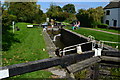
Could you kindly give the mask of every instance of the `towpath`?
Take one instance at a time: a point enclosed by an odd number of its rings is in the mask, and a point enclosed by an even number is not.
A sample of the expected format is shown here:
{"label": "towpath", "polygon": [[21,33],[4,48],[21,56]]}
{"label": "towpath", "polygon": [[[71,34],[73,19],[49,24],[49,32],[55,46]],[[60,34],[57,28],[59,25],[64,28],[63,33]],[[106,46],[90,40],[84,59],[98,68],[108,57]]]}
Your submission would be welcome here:
{"label": "towpath", "polygon": [[120,35],[120,34],[111,32],[100,30],[88,28],[82,27],[82,28],[91,30],[103,32],[116,35]]}

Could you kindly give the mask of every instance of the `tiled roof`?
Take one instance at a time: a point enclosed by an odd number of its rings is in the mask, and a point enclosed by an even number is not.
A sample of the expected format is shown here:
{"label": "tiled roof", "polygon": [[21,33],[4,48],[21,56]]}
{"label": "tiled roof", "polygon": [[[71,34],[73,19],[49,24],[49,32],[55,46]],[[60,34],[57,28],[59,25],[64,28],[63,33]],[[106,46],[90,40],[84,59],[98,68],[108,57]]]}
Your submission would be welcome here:
{"label": "tiled roof", "polygon": [[118,8],[120,8],[120,1],[118,2],[111,2],[106,6],[103,8],[105,9]]}

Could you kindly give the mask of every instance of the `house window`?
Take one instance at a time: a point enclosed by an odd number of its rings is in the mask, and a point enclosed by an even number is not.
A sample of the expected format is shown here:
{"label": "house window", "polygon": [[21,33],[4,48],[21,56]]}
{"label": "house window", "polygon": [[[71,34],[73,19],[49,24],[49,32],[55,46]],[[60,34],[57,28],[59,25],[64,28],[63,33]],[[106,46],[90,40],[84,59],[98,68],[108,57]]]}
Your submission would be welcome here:
{"label": "house window", "polygon": [[106,20],[106,24],[110,25],[109,24],[109,20]]}
{"label": "house window", "polygon": [[117,26],[117,20],[114,20],[113,22],[113,26]]}
{"label": "house window", "polygon": [[110,10],[107,10],[106,13],[106,15],[110,15]]}

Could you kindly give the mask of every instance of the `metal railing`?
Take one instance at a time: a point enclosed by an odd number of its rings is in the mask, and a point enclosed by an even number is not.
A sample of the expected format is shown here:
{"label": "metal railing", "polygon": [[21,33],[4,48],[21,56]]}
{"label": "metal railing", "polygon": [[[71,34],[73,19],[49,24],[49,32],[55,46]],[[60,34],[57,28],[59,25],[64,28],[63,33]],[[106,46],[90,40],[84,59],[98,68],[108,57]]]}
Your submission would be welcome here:
{"label": "metal railing", "polygon": [[91,41],[83,43],[70,46],[63,48],[63,50],[59,52],[61,53],[59,54],[63,53],[63,57],[64,56],[66,52],[71,52],[69,51],[77,50],[78,52],[78,49],[81,50],[80,53],[81,51],[82,53],[82,49],[80,49],[82,45],[83,45],[87,44],[92,43],[92,45],[94,45],[94,41]]}

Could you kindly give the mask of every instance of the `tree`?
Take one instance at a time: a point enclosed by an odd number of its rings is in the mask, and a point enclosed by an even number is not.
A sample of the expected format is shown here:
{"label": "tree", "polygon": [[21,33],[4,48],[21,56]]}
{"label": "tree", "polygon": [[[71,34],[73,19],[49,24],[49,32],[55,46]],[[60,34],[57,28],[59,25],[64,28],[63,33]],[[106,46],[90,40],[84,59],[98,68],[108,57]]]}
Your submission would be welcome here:
{"label": "tree", "polygon": [[18,21],[23,22],[32,22],[34,13],[36,13],[34,11],[35,7],[33,5],[36,3],[22,2],[11,2],[10,5],[9,9],[9,13],[17,16]]}
{"label": "tree", "polygon": [[17,16],[17,20],[20,22],[27,22],[34,23],[32,22],[39,23],[40,23],[41,19],[40,19],[42,16],[43,12],[44,11],[40,10],[40,5],[37,5],[36,2],[12,2],[10,3],[9,12],[10,14],[15,15]]}
{"label": "tree", "polygon": [[89,13],[88,14],[87,10],[80,9],[76,15],[77,19],[81,22],[81,26],[90,26],[90,22]]}
{"label": "tree", "polygon": [[76,15],[77,18],[80,22],[81,20],[81,24],[82,26],[91,27],[95,27],[100,24],[101,24],[102,18],[104,14],[104,11],[102,7],[99,7],[95,8],[90,8],[87,10],[80,9]]}
{"label": "tree", "polygon": [[73,14],[76,13],[75,8],[76,7],[72,4],[68,4],[64,6],[62,7],[64,8],[62,8],[64,12],[73,13]]}
{"label": "tree", "polygon": [[50,7],[46,13],[49,18],[62,22],[61,21],[71,22],[71,21],[76,19],[76,17],[73,13],[69,13],[65,11],[63,12],[62,8],[59,6],[51,4]]}
{"label": "tree", "polygon": [[62,12],[63,12],[61,7],[60,6],[56,6],[57,11]]}
{"label": "tree", "polygon": [[48,17],[55,20],[56,19],[58,21],[64,21],[65,20],[62,10],[63,9],[59,6],[58,6],[51,4],[50,7],[46,13]]}
{"label": "tree", "polygon": [[14,38],[14,34],[9,31],[11,29],[10,26],[12,23],[12,21],[16,21],[16,16],[12,15],[9,14],[7,10],[3,10],[2,19],[2,46],[3,50],[8,50],[12,44],[13,43],[17,41],[18,41],[18,40]]}
{"label": "tree", "polygon": [[96,8],[91,8],[87,10],[89,13],[91,21],[91,26],[93,27],[97,27],[97,25],[101,24],[102,19],[104,14],[104,11],[102,7],[101,6]]}
{"label": "tree", "polygon": [[33,22],[34,23],[40,23],[44,21],[42,20],[44,16],[43,15],[43,11],[38,8],[38,11],[37,9],[34,15]]}
{"label": "tree", "polygon": [[12,21],[18,22],[17,21],[29,22],[33,23],[32,22],[36,23],[40,23],[42,21],[43,17],[43,12],[44,11],[40,10],[40,5],[36,5],[36,3],[34,2],[23,2],[25,3],[19,2],[15,2],[7,3],[7,2],[3,4],[2,7],[2,14],[3,12],[2,17],[2,46],[3,50],[8,50],[12,44],[12,43],[17,42],[19,42],[18,39],[14,38],[14,35],[11,31],[10,33],[11,28],[10,26],[12,25]]}

